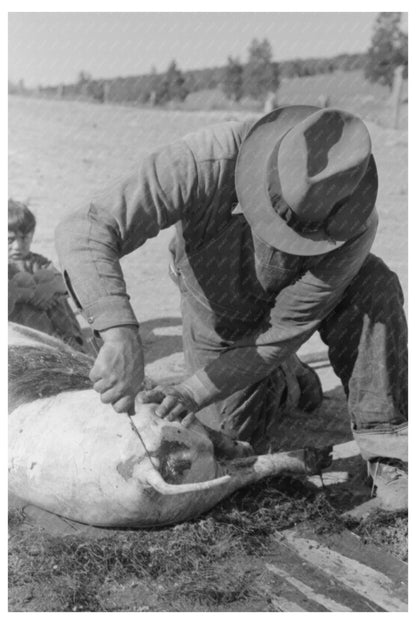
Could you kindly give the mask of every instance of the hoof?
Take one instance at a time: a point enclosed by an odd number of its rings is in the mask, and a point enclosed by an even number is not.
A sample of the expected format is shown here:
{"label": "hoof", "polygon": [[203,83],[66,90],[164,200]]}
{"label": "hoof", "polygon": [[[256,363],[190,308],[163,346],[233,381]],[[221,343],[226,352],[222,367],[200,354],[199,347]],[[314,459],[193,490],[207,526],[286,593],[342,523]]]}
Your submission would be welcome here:
{"label": "hoof", "polygon": [[320,448],[308,447],[304,448],[304,457],[305,469],[308,474],[312,475],[316,474],[320,474],[323,470],[331,466],[332,462],[332,453],[333,449],[332,445]]}

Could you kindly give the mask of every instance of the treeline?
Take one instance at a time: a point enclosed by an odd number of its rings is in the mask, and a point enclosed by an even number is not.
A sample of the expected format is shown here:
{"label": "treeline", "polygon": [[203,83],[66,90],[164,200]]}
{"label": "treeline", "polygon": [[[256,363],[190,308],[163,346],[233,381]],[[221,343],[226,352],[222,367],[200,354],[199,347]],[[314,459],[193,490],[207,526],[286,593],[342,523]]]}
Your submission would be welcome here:
{"label": "treeline", "polygon": [[[342,54],[329,58],[296,59],[278,62],[273,60],[272,47],[267,39],[259,40],[253,39],[248,49],[247,61],[243,63],[239,58],[228,57],[226,66],[181,72],[174,59],[165,72],[158,73],[155,69],[145,75],[96,80],[88,72],[81,71],[75,84],[41,87],[36,90],[37,94],[52,97],[94,100],[100,102],[124,103],[155,106],[184,101],[189,94],[204,90],[221,89],[228,99],[237,102],[246,97],[263,102],[276,94],[282,79],[327,74],[337,71],[345,72],[362,69],[367,80],[380,83],[392,88],[396,70],[400,69],[401,75],[407,78],[408,52],[408,35],[402,28],[402,14],[398,12],[379,13],[375,22],[371,44],[367,52],[356,54]],[[30,93],[21,82],[17,85],[9,84],[9,93]]]}
{"label": "treeline", "polygon": [[[80,72],[76,83],[50,86],[41,86],[36,89],[37,94],[52,97],[86,99],[104,102],[162,105],[171,100],[183,101],[188,94],[202,90],[219,88],[233,99],[238,100],[245,95],[263,97],[266,90],[277,90],[281,78],[290,78],[329,73],[336,71],[349,71],[363,68],[365,63],[365,54],[343,54],[329,58],[293,59],[277,63],[271,60],[271,47],[270,50],[270,59],[267,53],[263,63],[263,70],[270,78],[260,90],[256,86],[252,87],[249,83],[253,82],[253,76],[261,70],[249,60],[243,64],[237,59],[229,59],[227,66],[184,71],[180,70],[175,61],[171,62],[166,72],[160,74],[153,70],[150,74],[109,79],[95,79],[86,72]],[[241,88],[241,95],[232,94],[229,89],[230,75],[230,65],[236,67],[242,76],[246,73],[246,83],[242,78],[241,86],[236,85],[237,92]],[[14,85],[9,82],[9,93],[29,92],[22,84]],[[267,39],[261,42],[253,41],[250,48],[256,55],[256,48],[268,47]],[[247,78],[251,72],[252,78]]]}

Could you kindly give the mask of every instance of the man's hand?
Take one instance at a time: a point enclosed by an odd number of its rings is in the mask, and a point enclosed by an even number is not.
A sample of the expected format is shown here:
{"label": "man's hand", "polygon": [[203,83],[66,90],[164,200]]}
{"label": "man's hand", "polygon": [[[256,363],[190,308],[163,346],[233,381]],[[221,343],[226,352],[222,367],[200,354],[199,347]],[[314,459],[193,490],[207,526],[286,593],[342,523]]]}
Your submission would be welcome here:
{"label": "man's hand", "polygon": [[182,420],[188,414],[197,411],[197,407],[181,385],[181,383],[176,386],[158,386],[148,391],[144,391],[139,394],[139,399],[144,403],[160,403],[159,407],[155,410],[155,415],[169,421]]}
{"label": "man's hand", "polygon": [[137,327],[133,326],[121,326],[108,329],[100,333],[104,343],[100,350],[89,376],[94,385],[94,389],[100,393],[102,403],[111,404],[117,413],[129,412],[134,410],[135,398],[141,387],[144,377],[144,361],[142,347]]}

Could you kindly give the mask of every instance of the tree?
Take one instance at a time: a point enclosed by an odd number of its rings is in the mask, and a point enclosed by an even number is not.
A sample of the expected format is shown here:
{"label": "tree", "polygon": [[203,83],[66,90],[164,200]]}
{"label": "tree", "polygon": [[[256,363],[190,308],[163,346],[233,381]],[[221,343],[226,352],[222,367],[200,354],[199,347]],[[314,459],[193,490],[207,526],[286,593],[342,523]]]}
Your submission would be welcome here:
{"label": "tree", "polygon": [[249,48],[249,55],[248,62],[244,69],[243,80],[243,85],[244,93],[252,96],[257,99],[262,99],[270,92],[274,92],[278,89],[279,83],[279,74],[278,65],[272,61],[272,49],[269,42],[266,38],[261,42],[254,38]]}
{"label": "tree", "polygon": [[224,72],[224,77],[222,83],[222,90],[226,96],[236,102],[240,100],[243,94],[243,67],[238,58],[234,59],[229,55],[227,65]]}
{"label": "tree", "polygon": [[365,66],[365,77],[371,82],[377,82],[381,84],[387,85],[392,89],[395,68],[402,65],[407,68],[408,62],[408,36],[400,29],[401,13],[397,12],[383,12],[378,15],[375,23],[373,35]]}
{"label": "tree", "polygon": [[185,79],[181,71],[177,67],[176,62],[173,60],[169,66],[167,71],[157,86],[155,94],[155,103],[161,104],[171,100],[176,100],[183,101],[188,94],[188,90],[185,85]]}
{"label": "tree", "polygon": [[78,94],[85,98],[90,98],[90,86],[92,79],[92,75],[88,72],[83,70],[78,73],[78,77],[76,85],[76,89]]}
{"label": "tree", "polygon": [[82,85],[88,83],[92,80],[92,74],[86,71],[82,70],[78,73],[78,77],[77,81],[78,85]]}
{"label": "tree", "polygon": [[151,68],[150,74],[145,77],[147,79],[145,83],[146,86],[142,89],[140,100],[145,103],[149,103],[153,107],[157,102],[157,93],[161,83],[162,78],[158,75],[156,67],[153,65]]}

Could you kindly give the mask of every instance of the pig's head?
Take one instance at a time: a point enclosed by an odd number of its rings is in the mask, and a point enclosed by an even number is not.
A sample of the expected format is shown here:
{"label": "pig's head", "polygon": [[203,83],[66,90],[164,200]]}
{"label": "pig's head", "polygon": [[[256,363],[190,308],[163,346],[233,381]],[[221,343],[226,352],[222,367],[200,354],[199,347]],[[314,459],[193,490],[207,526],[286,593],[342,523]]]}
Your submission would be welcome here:
{"label": "pig's head", "polygon": [[132,434],[137,437],[138,443],[142,445],[146,458],[146,471],[141,465],[142,479],[145,471],[148,483],[159,492],[165,494],[176,494],[203,490],[220,485],[229,480],[228,476],[217,477],[222,472],[214,455],[214,447],[206,430],[195,418],[186,427],[178,422],[171,422],[158,418],[155,414],[156,404],[142,404],[136,400],[136,415],[129,417]]}

